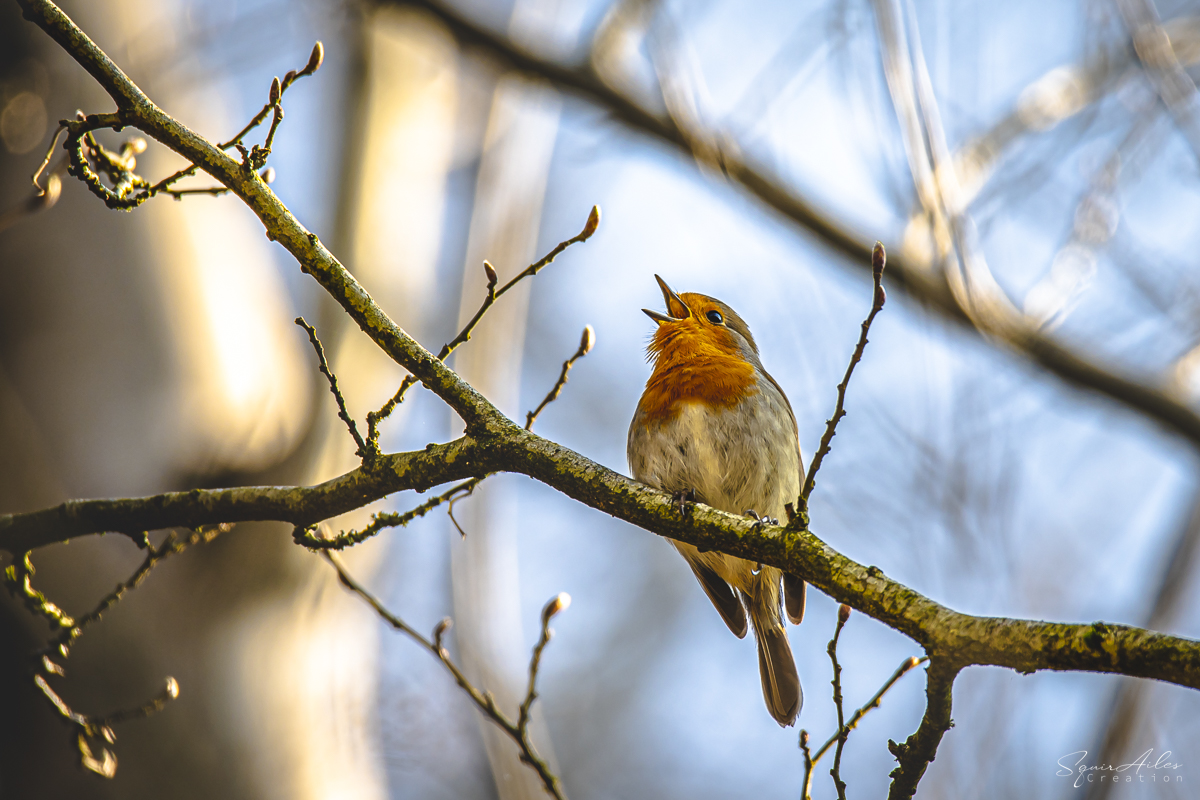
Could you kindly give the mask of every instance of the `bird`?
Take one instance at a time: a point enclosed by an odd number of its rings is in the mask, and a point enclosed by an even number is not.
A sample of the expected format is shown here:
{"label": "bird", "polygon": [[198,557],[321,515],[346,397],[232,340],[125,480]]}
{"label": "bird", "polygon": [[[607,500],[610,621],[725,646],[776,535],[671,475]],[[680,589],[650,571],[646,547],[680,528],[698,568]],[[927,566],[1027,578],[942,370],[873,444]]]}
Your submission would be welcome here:
{"label": "bird", "polygon": [[[755,340],[743,319],[725,303],[702,293],[676,293],[656,274],[668,313],[642,309],[657,324],[646,350],[652,370],[629,427],[627,457],[634,478],[673,495],[682,512],[688,500],[771,523],[785,516],[785,505],[797,501],[805,473],[795,417],[783,390],[762,365]],[[763,695],[770,715],[783,727],[793,725],[804,698],[787,635],[783,615],[796,625],[803,619],[806,587],[804,581],[773,567],[713,551],[703,552],[688,543],[672,541],[730,630],[740,639],[747,634],[747,614],[756,639]]]}

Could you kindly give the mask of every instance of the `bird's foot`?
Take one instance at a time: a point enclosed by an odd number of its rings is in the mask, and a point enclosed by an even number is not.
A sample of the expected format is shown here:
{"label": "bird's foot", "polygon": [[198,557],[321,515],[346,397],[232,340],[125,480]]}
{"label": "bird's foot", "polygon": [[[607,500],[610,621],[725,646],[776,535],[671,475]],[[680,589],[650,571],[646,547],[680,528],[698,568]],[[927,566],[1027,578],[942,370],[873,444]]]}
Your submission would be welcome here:
{"label": "bird's foot", "polygon": [[673,504],[680,516],[686,516],[688,505],[696,503],[696,494],[694,488],[689,488],[677,491],[673,493]]}
{"label": "bird's foot", "polygon": [[771,525],[776,526],[779,524],[777,519],[765,516],[760,516],[754,509],[747,509],[743,514],[755,521],[753,529],[760,529],[765,525]]}

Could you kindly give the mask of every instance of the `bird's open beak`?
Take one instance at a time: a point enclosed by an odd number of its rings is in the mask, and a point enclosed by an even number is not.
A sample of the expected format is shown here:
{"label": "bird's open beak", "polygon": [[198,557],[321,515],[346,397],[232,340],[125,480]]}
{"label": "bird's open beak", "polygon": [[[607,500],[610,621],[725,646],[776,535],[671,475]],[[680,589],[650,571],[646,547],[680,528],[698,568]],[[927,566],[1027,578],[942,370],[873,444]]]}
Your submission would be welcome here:
{"label": "bird's open beak", "polygon": [[662,291],[668,314],[666,315],[647,309],[643,309],[644,313],[659,324],[686,319],[691,316],[691,311],[678,294],[673,291],[657,273],[655,277]]}

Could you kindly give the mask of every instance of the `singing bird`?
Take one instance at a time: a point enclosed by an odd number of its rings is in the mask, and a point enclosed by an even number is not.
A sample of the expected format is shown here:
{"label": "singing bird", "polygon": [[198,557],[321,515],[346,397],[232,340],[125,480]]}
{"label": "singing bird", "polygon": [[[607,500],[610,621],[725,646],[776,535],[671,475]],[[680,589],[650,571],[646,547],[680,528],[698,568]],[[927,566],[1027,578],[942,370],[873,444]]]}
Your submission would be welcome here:
{"label": "singing bird", "polygon": [[[653,368],[628,431],[627,455],[634,478],[667,492],[729,512],[777,519],[785,516],[784,504],[795,502],[800,493],[804,470],[794,414],[781,387],[762,367],[756,343],[746,323],[725,302],[697,293],[677,294],[656,274],[668,314],[642,309],[658,325],[646,350]],[[672,542],[687,562],[729,629],[740,639],[747,634],[747,611],[757,642],[761,681],[768,711],[781,726],[793,725],[802,704],[802,691],[783,622],[784,607],[791,622],[799,624],[804,612],[806,583],[775,568],[716,552],[703,552],[686,543]]]}

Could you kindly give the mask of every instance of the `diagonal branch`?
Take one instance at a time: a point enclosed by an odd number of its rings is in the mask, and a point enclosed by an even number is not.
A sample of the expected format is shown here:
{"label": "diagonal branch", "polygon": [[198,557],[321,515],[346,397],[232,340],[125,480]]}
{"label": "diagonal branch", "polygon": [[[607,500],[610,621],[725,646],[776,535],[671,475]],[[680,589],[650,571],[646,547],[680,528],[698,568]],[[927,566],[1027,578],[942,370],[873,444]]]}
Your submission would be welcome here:
{"label": "diagonal branch", "polygon": [[1192,150],[1195,157],[1200,158],[1200,109],[1196,85],[1176,56],[1169,34],[1165,29],[1153,0],[1118,0],[1117,4],[1123,21],[1130,34],[1136,55],[1148,74],[1148,78]]}
{"label": "diagonal branch", "polygon": [[[866,714],[880,706],[883,697],[907,672],[928,661],[928,657],[913,656],[905,659],[869,701],[857,710],[844,725],[844,729],[847,734],[854,729]],[[801,731],[801,748],[805,754],[804,799],[808,800],[811,788],[812,768],[840,739],[841,730],[836,732],[813,754],[808,747],[808,731]]]}
{"label": "diagonal branch", "polygon": [[119,124],[133,126],[170,148],[233,191],[259,217],[271,239],[280,242],[299,263],[302,270],[312,275],[381,349],[440,397],[464,420],[469,431],[485,429],[502,421],[504,416],[483,397],[389,318],[341,263],[288,210],[257,173],[158,108],[57,6],[47,0],[17,0],[25,15],[47,33],[99,82],[118,106]]}
{"label": "diagonal branch", "polygon": [[474,477],[457,485],[404,513],[383,512],[372,515],[372,521],[360,531],[343,532],[333,538],[323,538],[314,533],[314,526],[297,526],[293,533],[293,538],[296,543],[314,550],[342,550],[365,541],[387,528],[404,527],[417,518],[422,517],[444,503],[452,504],[461,495],[469,495],[484,477]]}
{"label": "diagonal branch", "polygon": [[366,459],[369,451],[357,428],[355,421],[348,411],[336,377],[329,367],[324,351],[323,345],[317,335],[315,328],[307,323],[303,317],[297,317],[293,322],[305,330],[318,358],[320,371],[326,378],[338,408],[338,416],[346,425],[357,447],[356,453],[361,458]]}
{"label": "diagonal branch", "polygon": [[[5,571],[5,578],[11,589],[24,595],[28,605],[58,627],[57,633],[35,656],[38,663],[32,680],[60,716],[74,726],[82,766],[103,777],[112,778],[116,773],[117,759],[110,747],[116,740],[111,725],[134,719],[147,717],[161,710],[180,693],[175,678],[167,677],[162,691],[150,700],[135,708],[121,710],[102,716],[86,715],[74,710],[50,684],[49,677],[66,675],[60,662],[70,657],[72,646],[87,626],[97,621],[128,592],[138,586],[158,563],[197,544],[210,541],[230,526],[221,525],[214,528],[192,531],[187,537],[180,537],[172,530],[158,547],[150,545],[148,537],[143,536],[142,546],[148,551],[144,561],[133,574],[102,599],[92,611],[76,619],[67,616],[32,586],[33,567],[29,553]],[[99,747],[99,758],[92,748]]]}
{"label": "diagonal branch", "polygon": [[337,572],[340,582],[370,605],[381,618],[431,652],[440,660],[478,709],[511,738],[521,751],[521,760],[537,772],[547,793],[558,800],[566,800],[560,781],[534,747],[528,729],[529,709],[537,695],[535,689],[540,659],[552,633],[548,626],[551,618],[569,605],[571,597],[561,592],[545,606],[542,615],[542,634],[533,652],[529,670],[529,687],[526,699],[520,709],[518,721],[514,723],[497,705],[491,691],[481,691],[473,685],[450,657],[448,650],[442,645],[442,638],[453,622],[447,617],[436,626],[431,639],[426,638],[390,611],[372,594],[351,576],[337,557],[328,551],[321,553]]}

